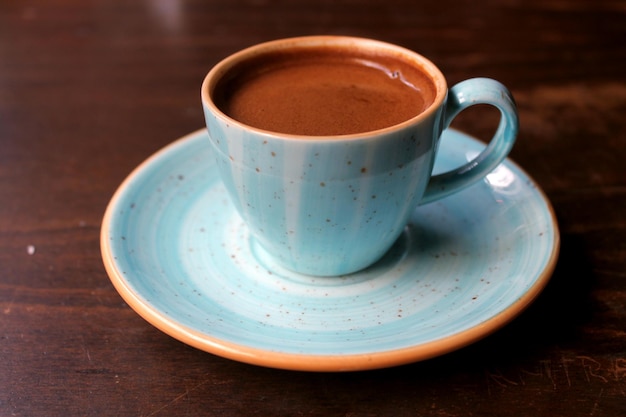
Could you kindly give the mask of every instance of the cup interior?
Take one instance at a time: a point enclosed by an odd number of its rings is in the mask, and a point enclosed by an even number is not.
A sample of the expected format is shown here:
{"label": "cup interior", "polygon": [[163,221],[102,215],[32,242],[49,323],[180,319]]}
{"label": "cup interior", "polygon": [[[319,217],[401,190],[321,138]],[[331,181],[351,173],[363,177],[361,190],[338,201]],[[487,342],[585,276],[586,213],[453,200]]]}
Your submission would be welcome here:
{"label": "cup interior", "polygon": [[[417,122],[432,115],[442,104],[447,93],[447,87],[445,79],[441,72],[431,61],[419,54],[403,47],[371,39],[341,36],[307,36],[277,40],[259,44],[240,51],[224,59],[212,68],[205,78],[202,86],[201,95],[203,104],[208,111],[230,125],[236,125],[243,129],[269,133],[275,137],[283,137],[287,138],[295,136],[302,140],[302,135],[295,135],[273,131],[268,131],[248,125],[227,115],[216,102],[215,94],[221,83],[233,76],[244,68],[256,65],[264,60],[269,59],[274,55],[287,52],[295,52],[299,53],[327,48],[332,50],[338,54],[371,56],[372,57],[386,57],[402,61],[425,76],[431,84],[429,103],[423,111],[416,115],[391,126],[375,130],[378,134],[388,130],[396,130]],[[372,131],[340,135],[343,138],[369,136]],[[310,136],[317,139],[321,136]]]}

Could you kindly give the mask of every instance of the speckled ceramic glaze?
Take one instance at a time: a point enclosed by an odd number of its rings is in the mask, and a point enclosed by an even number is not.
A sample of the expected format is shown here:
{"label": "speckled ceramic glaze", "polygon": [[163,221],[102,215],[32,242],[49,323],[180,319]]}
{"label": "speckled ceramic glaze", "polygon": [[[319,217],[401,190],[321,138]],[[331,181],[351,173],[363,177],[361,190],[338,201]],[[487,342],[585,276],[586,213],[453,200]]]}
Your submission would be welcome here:
{"label": "speckled ceramic glaze", "polygon": [[[558,256],[559,236],[551,206],[534,182],[508,159],[483,180],[457,194],[414,210],[404,231],[388,253],[372,267],[345,277],[320,278],[297,274],[280,266],[255,243],[228,195],[220,178],[206,131],[200,131],[179,140],[150,158],[130,175],[115,194],[105,214],[101,233],[102,255],[109,277],[125,301],[149,322],[171,336],[207,352],[248,363],[285,369],[323,371],[359,370],[386,367],[426,359],[464,346],[498,329],[522,311],[540,293],[550,277]],[[445,131],[435,170],[441,173],[472,159],[483,150],[484,144],[454,130]]]}
{"label": "speckled ceramic glaze", "polygon": [[[514,143],[518,127],[516,110],[508,90],[497,82],[487,79],[468,80],[453,87],[449,95],[444,77],[432,63],[418,54],[393,45],[366,39],[333,36],[295,38],[261,44],[229,57],[214,67],[204,81],[202,96],[207,125],[222,179],[239,213],[260,245],[279,262],[294,271],[322,276],[342,275],[359,270],[378,260],[398,238],[418,204],[433,201],[451,194],[473,183],[486,175],[504,159]],[[430,76],[436,89],[436,99],[428,109],[413,119],[389,128],[367,133],[334,137],[301,137],[264,131],[241,124],[222,113],[212,102],[210,93],[222,77],[227,77],[231,68],[250,57],[278,49],[305,48],[321,45],[364,49],[400,55]],[[451,172],[435,178],[429,183],[441,132],[460,111],[476,103],[487,103],[499,108],[503,116],[498,130],[486,151],[471,161],[465,161]]]}

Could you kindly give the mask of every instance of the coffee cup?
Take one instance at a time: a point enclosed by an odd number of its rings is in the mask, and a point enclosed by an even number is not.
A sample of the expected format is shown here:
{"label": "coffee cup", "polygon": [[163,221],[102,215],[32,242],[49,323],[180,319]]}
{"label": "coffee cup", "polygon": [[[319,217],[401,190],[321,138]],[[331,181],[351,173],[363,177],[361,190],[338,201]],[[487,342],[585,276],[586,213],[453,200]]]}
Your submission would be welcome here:
{"label": "coffee cup", "polygon": [[[514,144],[518,129],[517,111],[511,93],[499,82],[484,78],[468,79],[449,89],[442,73],[430,60],[403,47],[369,39],[339,36],[309,36],[272,41],[247,48],[226,58],[213,67],[204,79],[201,95],[210,142],[222,180],[238,213],[245,222],[254,241],[281,266],[298,273],[321,276],[342,276],[366,268],[381,258],[401,235],[416,207],[451,195],[482,179],[502,162]],[[467,163],[449,172],[433,175],[433,168],[442,133],[460,112],[475,104],[490,104],[501,112],[499,126],[483,152]]]}

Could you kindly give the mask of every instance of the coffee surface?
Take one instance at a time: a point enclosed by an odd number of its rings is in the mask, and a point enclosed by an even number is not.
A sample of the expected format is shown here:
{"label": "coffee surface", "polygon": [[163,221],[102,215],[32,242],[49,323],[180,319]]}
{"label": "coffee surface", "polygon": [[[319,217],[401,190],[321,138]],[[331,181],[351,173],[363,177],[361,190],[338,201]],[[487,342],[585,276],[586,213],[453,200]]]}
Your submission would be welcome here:
{"label": "coffee surface", "polygon": [[238,67],[233,68],[216,87],[213,96],[216,105],[231,118],[250,126],[274,132],[310,136],[322,136],[345,135],[372,131],[395,125],[414,117],[428,108],[434,100],[435,88],[431,79],[415,65],[393,56],[361,54],[347,49],[320,48],[270,54],[246,62]]}

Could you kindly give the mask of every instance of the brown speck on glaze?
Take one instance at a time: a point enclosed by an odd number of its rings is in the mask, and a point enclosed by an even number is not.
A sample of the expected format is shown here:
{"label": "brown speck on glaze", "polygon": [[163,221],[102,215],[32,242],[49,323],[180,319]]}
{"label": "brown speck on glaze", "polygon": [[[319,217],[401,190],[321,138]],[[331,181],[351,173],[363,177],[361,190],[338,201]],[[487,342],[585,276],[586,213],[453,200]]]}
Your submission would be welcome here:
{"label": "brown speck on glaze", "polygon": [[271,153],[272,158],[273,157],[277,156],[276,155],[276,154],[273,150]]}
{"label": "brown speck on glaze", "polygon": [[320,186],[323,187],[325,187],[326,183],[325,185],[325,182],[320,182]]}
{"label": "brown speck on glaze", "polygon": [[260,172],[260,168],[256,167],[258,168],[255,168],[256,172]]}
{"label": "brown speck on glaze", "polygon": [[367,167],[362,167],[360,171],[362,173],[367,173]]}

